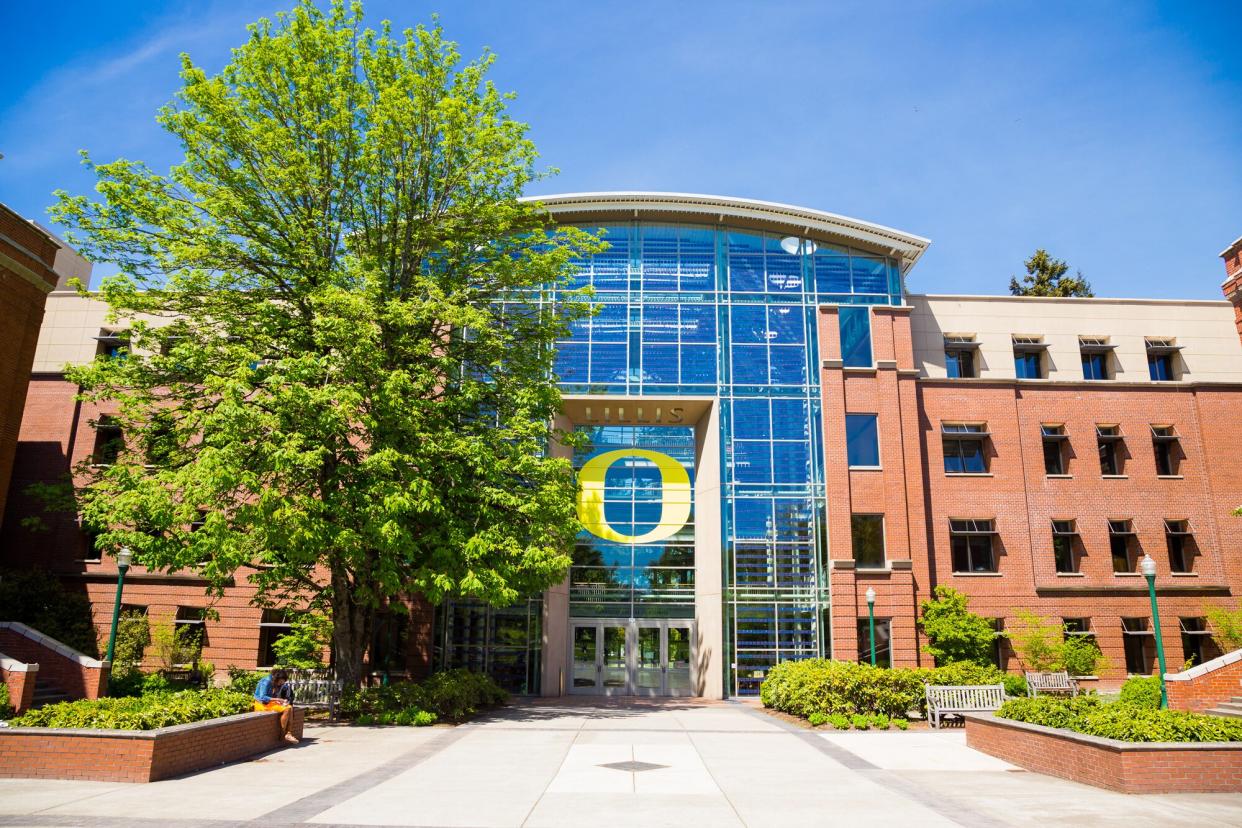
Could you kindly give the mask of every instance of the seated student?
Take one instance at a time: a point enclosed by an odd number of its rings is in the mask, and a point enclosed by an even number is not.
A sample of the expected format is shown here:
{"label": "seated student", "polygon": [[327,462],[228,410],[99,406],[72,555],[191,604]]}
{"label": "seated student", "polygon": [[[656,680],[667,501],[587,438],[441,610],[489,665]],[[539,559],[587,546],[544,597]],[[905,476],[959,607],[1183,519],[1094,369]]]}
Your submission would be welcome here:
{"label": "seated student", "polygon": [[293,691],[288,682],[288,673],[282,669],[276,669],[259,681],[255,689],[253,710],[258,711],[280,711],[280,722],[284,738],[294,744],[300,740],[290,732],[292,717]]}

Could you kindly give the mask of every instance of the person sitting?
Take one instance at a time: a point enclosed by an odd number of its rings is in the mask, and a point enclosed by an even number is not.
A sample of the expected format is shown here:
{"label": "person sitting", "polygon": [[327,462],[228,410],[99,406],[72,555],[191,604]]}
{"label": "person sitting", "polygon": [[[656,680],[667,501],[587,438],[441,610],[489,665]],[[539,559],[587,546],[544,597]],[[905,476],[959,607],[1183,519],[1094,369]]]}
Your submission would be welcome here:
{"label": "person sitting", "polygon": [[292,712],[294,697],[293,690],[288,680],[288,672],[282,669],[276,669],[259,681],[254,692],[254,710],[259,712],[266,711],[279,711],[281,729],[285,740],[296,744],[300,740],[291,733]]}

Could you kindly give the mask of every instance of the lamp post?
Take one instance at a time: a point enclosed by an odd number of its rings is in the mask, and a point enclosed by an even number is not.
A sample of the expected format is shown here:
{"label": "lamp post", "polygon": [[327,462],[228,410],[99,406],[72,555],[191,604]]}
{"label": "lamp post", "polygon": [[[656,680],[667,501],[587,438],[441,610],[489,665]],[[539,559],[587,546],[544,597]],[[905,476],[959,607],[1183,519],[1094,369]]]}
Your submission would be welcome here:
{"label": "lamp post", "polygon": [[869,619],[870,661],[871,666],[876,666],[876,651],[875,630],[874,607],[876,597],[876,593],[874,589],[870,587],[866,591],[865,596],[868,607]]}
{"label": "lamp post", "polygon": [[118,578],[111,624],[111,629],[106,654],[105,661],[112,662],[118,629],[119,615],[122,603],[122,593],[125,576],[132,559],[132,551],[127,547],[122,547],[116,556],[118,568]]}
{"label": "lamp post", "polygon": [[1139,567],[1147,582],[1151,606],[1154,632],[1160,673],[1161,709],[1168,709],[1167,692],[1165,682],[1166,664],[1155,589],[1156,563],[1149,555],[1145,554],[1139,563]]}

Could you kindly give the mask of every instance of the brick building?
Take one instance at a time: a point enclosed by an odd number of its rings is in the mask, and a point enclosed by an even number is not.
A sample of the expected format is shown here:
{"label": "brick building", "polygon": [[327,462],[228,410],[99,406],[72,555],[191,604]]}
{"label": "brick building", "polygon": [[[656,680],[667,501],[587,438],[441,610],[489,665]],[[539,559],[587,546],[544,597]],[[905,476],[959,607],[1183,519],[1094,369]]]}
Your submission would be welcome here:
{"label": "brick building", "polygon": [[[568,455],[600,496],[578,508],[585,526],[565,583],[508,609],[455,604],[391,619],[377,634],[373,661],[426,669],[430,662],[487,669],[517,692],[719,696],[752,694],[773,662],[815,655],[851,659],[865,655],[867,588],[874,588],[882,661],[900,665],[929,664],[915,623],[919,605],[939,583],[959,588],[1002,631],[1023,608],[1063,620],[1076,634],[1093,635],[1112,664],[1101,684],[1155,669],[1151,613],[1137,560],[1153,556],[1169,667],[1215,655],[1203,621],[1206,604],[1235,604],[1242,585],[1242,520],[1229,514],[1242,500],[1242,461],[1232,441],[1242,414],[1241,240],[1226,251],[1228,302],[914,295],[904,281],[930,242],[907,233],[820,211],[741,199],[656,193],[604,193],[542,198],[559,222],[607,228],[611,249],[581,263],[581,282],[593,285],[601,311],[560,345],[557,369],[565,400],[562,426],[585,432],[588,446]],[[77,402],[60,368],[107,352],[117,341],[98,302],[54,293],[40,337],[14,473],[14,491],[88,460],[109,438],[104,411]],[[101,630],[109,615],[116,568],[96,555],[70,515],[32,536],[14,520],[35,506],[16,494],[0,537],[1,563],[47,566],[88,589]],[[220,619],[207,621],[205,658],[220,666],[265,664],[284,618],[250,606],[251,590],[240,581],[213,605]],[[167,622],[201,624],[204,583],[192,573],[149,573],[134,567],[124,600]],[[1013,654],[998,637],[997,661],[1018,670]]]}

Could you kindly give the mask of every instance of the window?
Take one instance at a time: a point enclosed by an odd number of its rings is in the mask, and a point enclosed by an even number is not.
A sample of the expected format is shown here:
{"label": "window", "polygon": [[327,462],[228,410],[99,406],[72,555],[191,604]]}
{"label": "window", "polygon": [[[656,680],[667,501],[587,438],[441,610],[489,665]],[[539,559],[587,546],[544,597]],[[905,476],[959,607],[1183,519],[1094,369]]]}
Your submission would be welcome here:
{"label": "window", "polygon": [[1180,449],[1178,436],[1174,427],[1170,425],[1152,425],[1151,428],[1157,475],[1162,476],[1174,476],[1178,475]]}
{"label": "window", "polygon": [[952,564],[954,573],[975,573],[996,572],[993,546],[994,525],[992,520],[961,519],[951,519],[950,524],[950,533]]}
{"label": "window", "polygon": [[1136,557],[1133,553],[1133,540],[1135,536],[1130,519],[1122,520],[1109,520],[1109,526],[1110,548],[1114,573],[1132,573],[1136,571]]}
{"label": "window", "polygon": [[883,568],[885,564],[884,523],[882,515],[872,514],[853,514],[851,518],[851,526],[853,558],[857,568]]}
{"label": "window", "polygon": [[1055,565],[1057,573],[1074,573],[1078,571],[1078,563],[1075,548],[1075,542],[1078,535],[1075,522],[1071,520],[1053,520],[1052,525],[1052,539]]}
{"label": "window", "polygon": [[201,652],[202,648],[207,645],[206,621],[206,609],[201,607],[178,606],[174,624],[179,633],[184,629],[190,632],[182,633],[184,642],[191,654],[197,657]]}
{"label": "window", "polygon": [[1110,380],[1109,365],[1109,355],[1113,347],[1105,337],[1080,337],[1079,340],[1084,380]]}
{"label": "window", "polygon": [[1043,444],[1045,475],[1064,475],[1066,470],[1063,445],[1068,439],[1064,426],[1055,424],[1042,424],[1041,429]]}
{"label": "window", "polygon": [[1147,359],[1149,368],[1149,376],[1152,381],[1172,381],[1176,379],[1175,372],[1175,357],[1180,348],[1172,338],[1155,338],[1147,337],[1146,342]]}
{"label": "window", "polygon": [[1097,440],[1101,471],[1103,476],[1120,476],[1122,472],[1122,461],[1120,449],[1123,438],[1118,425],[1104,425],[1096,424]]}
{"label": "window", "polygon": [[952,378],[970,378],[976,376],[975,367],[975,349],[979,346],[973,335],[945,335],[944,341],[947,377]]}
{"label": "window", "polygon": [[842,359],[844,367],[873,367],[872,357],[869,307],[840,307],[839,314]]}
{"label": "window", "polygon": [[1207,627],[1206,619],[1202,617],[1179,618],[1184,660],[1198,666],[1213,658],[1217,657],[1218,653]]}
{"label": "window", "polygon": [[1044,378],[1043,361],[1043,355],[1046,345],[1041,336],[1025,336],[1015,335],[1012,337],[1015,363],[1015,374],[1018,379],[1037,379]]}
{"label": "window", "polygon": [[849,467],[880,467],[878,439],[878,418],[876,414],[846,414],[847,455]]}
{"label": "window", "polygon": [[1065,636],[1084,636],[1094,639],[1094,633],[1091,629],[1090,624],[1090,618],[1080,617],[1075,618],[1063,618],[1063,627]]}
{"label": "window", "polygon": [[143,438],[145,459],[148,465],[156,467],[162,467],[170,465],[178,448],[176,440],[175,422],[171,414],[162,412],[154,414],[151,418]]}
{"label": "window", "polygon": [[123,432],[121,427],[114,417],[107,415],[101,415],[95,426],[95,441],[92,456],[92,463],[96,465],[111,465],[116,462],[124,445]]}
{"label": "window", "polygon": [[286,611],[281,609],[264,609],[259,627],[260,632],[257,663],[259,667],[269,667],[275,665],[276,657],[273,645],[278,639],[291,632],[291,625],[288,620]]}
{"label": "window", "polygon": [[100,330],[99,335],[94,337],[98,343],[96,352],[98,356],[104,356],[112,359],[125,357],[129,345],[127,333],[122,330],[104,328]]}
{"label": "window", "polygon": [[944,470],[946,474],[978,474],[987,472],[986,456],[984,450],[984,441],[989,435],[984,424],[966,424],[944,423],[942,427],[942,440],[944,459]]}
{"label": "window", "polygon": [[1190,530],[1188,521],[1165,519],[1165,525],[1166,543],[1169,556],[1170,571],[1176,573],[1189,573],[1193,571],[1194,550],[1193,545],[1193,535]]}
{"label": "window", "polygon": [[1151,660],[1148,652],[1149,646],[1154,640],[1154,636],[1148,628],[1149,618],[1122,618],[1122,630],[1127,674],[1146,675],[1151,673]]}
{"label": "window", "polygon": [[102,553],[98,546],[98,531],[94,528],[79,522],[79,527],[81,538],[82,562],[97,563],[102,562]]}
{"label": "window", "polygon": [[[887,668],[892,667],[891,658],[891,631],[890,620],[876,618],[874,622],[875,645],[876,651],[876,666]],[[870,647],[870,622],[868,618],[859,618],[857,624],[857,630],[859,645],[859,662],[869,664],[871,652]]]}

